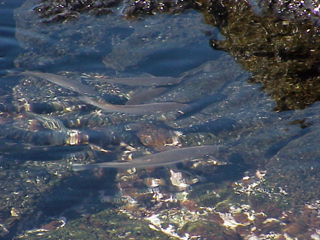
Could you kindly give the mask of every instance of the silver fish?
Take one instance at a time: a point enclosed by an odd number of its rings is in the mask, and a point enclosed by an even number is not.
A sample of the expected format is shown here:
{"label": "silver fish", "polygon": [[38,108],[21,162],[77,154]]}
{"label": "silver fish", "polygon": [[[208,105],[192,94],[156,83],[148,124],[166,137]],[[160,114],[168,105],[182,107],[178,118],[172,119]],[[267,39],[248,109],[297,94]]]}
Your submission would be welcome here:
{"label": "silver fish", "polygon": [[166,87],[158,87],[156,88],[150,88],[132,96],[131,97],[126,103],[126,105],[131,105],[143,103],[163,93],[169,89]]}
{"label": "silver fish", "polygon": [[42,78],[53,83],[65,88],[81,94],[85,94],[93,96],[98,96],[98,93],[92,88],[86,85],[81,83],[81,82],[58,75],[49,73],[37,72],[29,71],[25,71],[20,73],[22,75],[36,77]]}
{"label": "silver fish", "polygon": [[186,104],[175,102],[168,102],[152,103],[148,104],[130,105],[115,105],[107,103],[101,103],[94,100],[86,96],[83,95],[78,98],[86,103],[102,109],[105,111],[110,112],[117,112],[130,114],[137,115],[142,115],[160,113],[173,111],[178,110],[187,106]]}
{"label": "silver fish", "polygon": [[155,86],[153,87],[160,86],[167,86],[174,85],[180,83],[183,78],[184,77],[179,78],[167,77],[133,77],[131,78],[99,78],[100,81],[110,83],[116,84],[120,84],[132,86]]}
{"label": "silver fish", "polygon": [[147,155],[140,158],[134,159],[131,161],[120,162],[118,161],[101,163],[89,164],[73,164],[72,168],[74,172],[75,171],[79,171],[97,168],[115,168],[119,169],[140,168],[153,167],[164,166],[195,159],[203,157],[207,155],[214,154],[224,149],[222,147],[207,145],[201,146],[182,148],[174,149],[154,154]]}

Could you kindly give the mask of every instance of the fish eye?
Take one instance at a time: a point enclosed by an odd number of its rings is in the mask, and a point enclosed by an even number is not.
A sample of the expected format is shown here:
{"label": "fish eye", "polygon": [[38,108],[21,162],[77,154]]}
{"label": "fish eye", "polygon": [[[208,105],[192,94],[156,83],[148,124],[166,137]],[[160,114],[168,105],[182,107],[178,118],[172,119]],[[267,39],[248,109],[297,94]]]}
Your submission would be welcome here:
{"label": "fish eye", "polygon": [[142,139],[144,144],[146,145],[150,145],[152,142],[152,138],[149,136],[144,136],[146,137],[142,137],[144,138]]}

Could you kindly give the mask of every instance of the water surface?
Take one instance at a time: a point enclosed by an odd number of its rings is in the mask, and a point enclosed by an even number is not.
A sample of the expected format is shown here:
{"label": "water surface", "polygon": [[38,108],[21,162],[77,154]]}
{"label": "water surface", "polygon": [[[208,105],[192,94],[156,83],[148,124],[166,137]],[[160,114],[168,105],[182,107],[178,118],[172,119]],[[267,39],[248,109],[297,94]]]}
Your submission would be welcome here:
{"label": "water surface", "polygon": [[[214,25],[205,22],[202,12],[190,9],[178,14],[161,13],[151,16],[143,15],[135,19],[127,19],[120,15],[126,4],[109,7],[114,13],[97,16],[89,12],[79,13],[76,18],[50,22],[41,18],[33,9],[42,5],[35,0],[28,0],[23,3],[18,1],[1,1],[0,18],[1,69],[0,142],[1,209],[1,238],[41,239],[46,238],[68,239],[71,234],[79,239],[87,239],[94,233],[99,238],[155,238],[192,239],[193,235],[202,238],[218,237],[221,233],[231,239],[255,237],[266,238],[288,235],[294,238],[307,234],[296,226],[302,221],[316,238],[318,225],[307,217],[319,219],[319,191],[315,190],[319,183],[319,103],[315,102],[306,108],[274,111],[280,103],[259,84],[253,83],[254,77],[264,72],[249,72],[251,60],[265,55],[256,52],[243,58],[235,49],[220,51],[212,49],[214,38],[229,41],[224,22]],[[154,77],[169,77],[156,80],[180,79],[173,84],[153,84]],[[108,166],[121,166],[127,164],[132,168],[128,170],[109,169]],[[33,74],[4,76],[7,71],[14,73],[28,71]],[[86,171],[75,172],[71,169],[77,164],[81,164]],[[203,157],[199,146],[206,146],[207,151]],[[144,159],[152,159],[152,164],[143,164]],[[193,148],[198,151],[185,157]],[[172,108],[154,109],[159,105]],[[234,47],[242,41],[234,41]],[[103,81],[107,77],[113,81]]]}

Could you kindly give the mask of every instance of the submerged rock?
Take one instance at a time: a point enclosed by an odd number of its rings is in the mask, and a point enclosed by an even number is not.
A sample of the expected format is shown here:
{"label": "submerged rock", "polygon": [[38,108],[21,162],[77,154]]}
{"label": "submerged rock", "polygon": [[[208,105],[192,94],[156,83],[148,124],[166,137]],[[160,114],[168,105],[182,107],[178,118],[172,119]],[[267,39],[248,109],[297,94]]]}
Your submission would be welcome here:
{"label": "submerged rock", "polygon": [[[177,71],[177,55],[184,57],[192,55],[197,46],[207,46],[202,44],[207,43],[208,37],[203,34],[203,30],[208,30],[206,25],[201,22],[201,14],[191,10],[182,15],[171,15],[163,14],[139,20],[132,20],[124,19],[121,12],[123,7],[114,7],[116,13],[97,17],[87,13],[80,14],[78,20],[70,22],[46,24],[32,11],[23,11],[23,9],[31,9],[36,4],[36,0],[29,0],[19,9],[14,12],[18,30],[16,36],[22,47],[27,51],[15,60],[16,67],[38,70],[49,65],[55,69],[68,70],[61,67],[63,62],[71,68],[81,70],[93,65],[100,71],[107,67],[107,72],[115,73],[111,70],[121,71],[139,67],[143,71],[155,74],[159,74],[151,63],[165,58],[169,62],[162,68],[169,70],[173,75],[177,75],[209,59],[216,58],[202,47],[197,57],[186,65],[180,64],[180,71]],[[62,39],[57,41],[56,35]]]}
{"label": "submerged rock", "polygon": [[42,0],[33,10],[37,13],[43,18],[46,23],[71,19],[77,18],[79,17],[79,13],[84,12],[89,12],[98,15],[112,13],[111,7],[118,5],[122,1],[118,0],[86,0],[70,1],[66,0],[62,1],[50,0]]}
{"label": "submerged rock", "polygon": [[319,100],[319,58],[320,54],[319,47],[319,26],[312,20],[319,17],[311,11],[319,8],[319,3],[312,3],[313,8],[308,7],[308,3],[300,1],[274,1],[262,4],[263,6],[258,13],[246,2],[230,1],[204,1],[203,10],[207,12],[205,16],[208,22],[218,26],[221,33],[226,39],[222,41],[212,38],[211,45],[213,48],[227,51],[247,70],[254,74],[249,81],[256,83],[262,83],[264,91],[272,96],[278,105],[274,109],[280,111],[292,109],[301,109]]}
{"label": "submerged rock", "polygon": [[[7,105],[3,106],[1,138],[1,175],[4,182],[1,199],[5,203],[1,209],[3,236],[17,236],[17,231],[22,231],[20,238],[60,238],[69,234],[85,239],[93,232],[100,238],[191,238],[242,239],[251,238],[264,239],[292,237],[306,239],[319,237],[319,191],[314,190],[319,184],[318,169],[319,103],[304,108],[317,100],[318,64],[318,31],[314,21],[303,21],[287,16],[281,18],[271,10],[255,7],[244,1],[219,1],[199,2],[195,5],[204,13],[207,22],[219,27],[221,35],[216,36],[212,26],[201,25],[201,14],[193,11],[173,16],[145,16],[161,12],[159,2],[139,2],[136,11],[140,18],[132,21],[121,19],[117,12],[97,18],[82,12],[77,21],[49,24],[45,24],[35,16],[23,9],[17,11],[18,38],[27,52],[16,60],[17,67],[37,68],[51,62],[58,68],[66,68],[68,60],[75,60],[75,65],[92,60],[91,55],[103,51],[104,63],[110,68],[106,74],[115,79],[135,76],[135,72],[112,72],[137,67],[142,72],[145,65],[160,67],[152,61],[169,55],[175,47],[183,46],[182,51],[193,47],[197,50],[189,63],[174,61],[169,65],[179,69],[173,75],[179,75],[185,66],[192,73],[175,85],[168,86],[160,95],[143,100],[148,103],[175,101],[194,107],[183,112],[163,113],[139,117],[116,113],[107,113],[81,102],[77,94],[67,89],[28,75],[13,87],[11,95],[1,98]],[[165,150],[168,145],[175,146],[222,145],[228,149],[226,153],[182,164],[169,169],[162,167],[123,171],[94,169],[85,173],[70,173],[70,165],[74,163],[101,163],[115,159],[119,161],[140,158],[147,150],[150,154]],[[59,75],[69,77],[95,89],[102,98],[111,100],[113,104],[125,104],[128,98],[144,91],[148,86],[119,86],[115,83],[98,82],[91,68],[85,79],[79,72],[68,72],[64,69]],[[86,141],[71,145],[59,137],[72,129],[87,135]],[[230,53],[216,55],[203,65],[192,69],[192,65],[198,65],[206,58],[194,59],[205,51],[212,54],[207,42],[209,34],[211,38],[210,46]],[[35,226],[53,230],[40,235],[27,229]],[[127,231],[128,220],[135,222],[135,227]],[[24,7],[31,9],[35,1],[27,1]],[[39,115],[28,115],[23,111],[33,111]],[[39,102],[45,105],[44,111],[37,107]],[[302,109],[298,110],[274,112],[274,110]],[[45,145],[39,136],[45,136]],[[190,7],[188,1],[182,9]],[[150,8],[142,3],[154,4]],[[6,134],[14,129],[14,135]],[[167,11],[176,6],[174,2]],[[57,221],[62,224],[54,228]],[[163,68],[157,72],[163,74]]]}
{"label": "submerged rock", "polygon": [[124,15],[127,17],[136,17],[142,15],[155,15],[161,13],[179,13],[183,12],[188,9],[193,8],[196,6],[195,2],[191,0],[184,1],[184,0],[173,1],[171,0],[141,0],[137,1],[129,1],[129,6],[127,6],[124,10]]}

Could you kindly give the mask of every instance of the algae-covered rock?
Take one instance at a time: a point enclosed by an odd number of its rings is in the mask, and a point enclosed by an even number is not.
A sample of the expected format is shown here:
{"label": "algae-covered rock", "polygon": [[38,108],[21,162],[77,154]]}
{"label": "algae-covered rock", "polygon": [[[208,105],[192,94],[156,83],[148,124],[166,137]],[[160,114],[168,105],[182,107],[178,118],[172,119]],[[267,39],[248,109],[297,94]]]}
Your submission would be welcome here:
{"label": "algae-covered rock", "polygon": [[127,17],[138,17],[142,15],[155,15],[161,13],[174,13],[172,14],[180,13],[188,9],[193,8],[197,5],[191,0],[184,1],[184,0],[173,1],[171,0],[141,0],[139,1],[129,1],[129,6],[127,6],[124,10],[124,15]]}
{"label": "algae-covered rock", "polygon": [[[154,231],[144,222],[137,219],[128,219],[127,215],[115,209],[111,209],[109,210],[105,210],[95,214],[88,214],[78,218],[68,221],[67,225],[55,229],[51,229],[49,232],[44,229],[36,231],[31,231],[19,236],[19,239],[25,239],[32,240],[48,238],[53,239],[92,239],[93,237],[99,239],[119,239],[123,238],[134,239],[170,239],[165,234]],[[47,228],[51,225],[53,225],[54,219],[52,222],[43,226]]]}
{"label": "algae-covered rock", "polygon": [[[32,158],[32,155],[29,151],[26,155],[30,157],[29,161],[9,159],[4,155],[0,162],[1,168],[1,206],[0,211],[2,228],[0,232],[1,239],[11,239],[16,236],[19,232],[32,229],[36,226],[41,226],[48,215],[54,215],[81,201],[90,191],[85,193],[80,189],[85,188],[94,190],[93,185],[97,190],[100,184],[107,180],[103,178],[98,178],[91,174],[81,175],[75,176],[69,169],[66,159],[59,159],[62,161],[45,161],[49,153],[44,153],[43,157],[36,161]],[[23,147],[19,146],[20,151],[24,151]],[[108,180],[113,179],[110,174]],[[40,149],[36,154],[41,154]]]}
{"label": "algae-covered rock", "polygon": [[[319,31],[318,27],[307,14],[300,17],[295,11],[302,11],[309,8],[300,7],[300,1],[296,1],[297,5],[286,4],[285,1],[275,1],[275,3],[266,4],[262,8],[258,15],[249,4],[243,1],[209,1],[204,3],[207,21],[218,26],[225,40],[219,41],[212,39],[211,46],[216,49],[222,49],[228,52],[247,70],[254,74],[249,82],[262,83],[264,91],[272,96],[277,104],[275,110],[301,109],[319,100]],[[275,14],[277,3],[281,4],[278,10],[289,14]]]}
{"label": "algae-covered rock", "polygon": [[37,6],[32,9],[41,16],[44,20],[43,22],[49,23],[50,22],[61,21],[76,18],[78,18],[80,13],[85,12],[89,12],[94,14],[99,15],[110,13],[112,13],[111,7],[118,5],[122,1],[112,0],[100,0],[72,1],[64,0],[66,1],[42,0]]}

